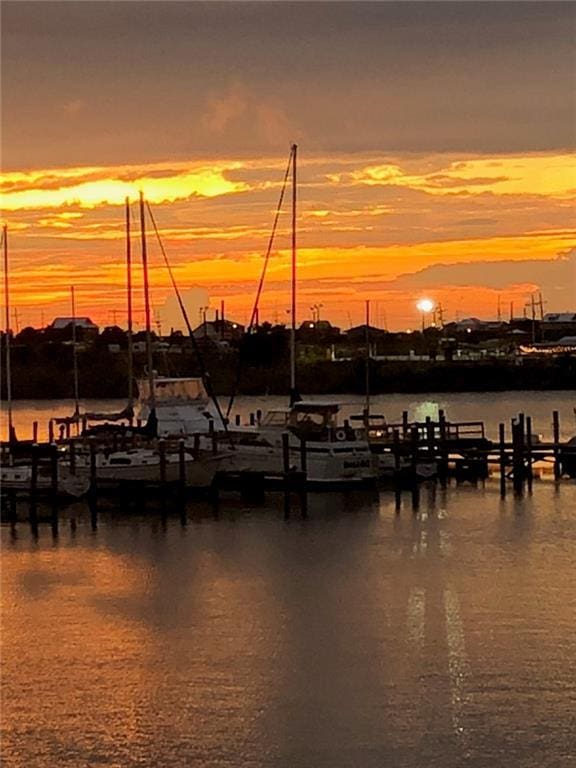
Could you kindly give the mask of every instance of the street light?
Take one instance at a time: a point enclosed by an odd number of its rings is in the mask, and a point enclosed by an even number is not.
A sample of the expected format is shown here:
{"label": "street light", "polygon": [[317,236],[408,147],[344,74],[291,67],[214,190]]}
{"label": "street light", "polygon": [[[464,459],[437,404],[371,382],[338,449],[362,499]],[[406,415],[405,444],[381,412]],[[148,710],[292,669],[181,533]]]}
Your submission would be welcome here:
{"label": "street light", "polygon": [[425,329],[425,316],[433,310],[435,305],[431,299],[425,298],[419,299],[416,305],[417,309],[421,312],[422,316],[422,333]]}

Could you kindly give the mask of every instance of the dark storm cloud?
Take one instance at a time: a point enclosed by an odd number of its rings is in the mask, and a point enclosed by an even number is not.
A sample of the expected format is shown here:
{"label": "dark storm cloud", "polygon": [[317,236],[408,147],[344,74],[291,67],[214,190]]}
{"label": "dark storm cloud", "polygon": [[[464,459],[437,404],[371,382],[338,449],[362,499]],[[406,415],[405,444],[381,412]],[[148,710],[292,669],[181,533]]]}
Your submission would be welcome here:
{"label": "dark storm cloud", "polygon": [[373,3],[3,2],[2,7],[2,87],[4,164],[11,167],[128,162],[202,155],[217,156],[282,151],[293,137],[302,141],[309,151],[358,152],[377,150],[433,152],[460,151],[492,153],[555,150],[572,146],[575,126],[574,65],[574,25],[576,6],[569,3],[434,3]]}

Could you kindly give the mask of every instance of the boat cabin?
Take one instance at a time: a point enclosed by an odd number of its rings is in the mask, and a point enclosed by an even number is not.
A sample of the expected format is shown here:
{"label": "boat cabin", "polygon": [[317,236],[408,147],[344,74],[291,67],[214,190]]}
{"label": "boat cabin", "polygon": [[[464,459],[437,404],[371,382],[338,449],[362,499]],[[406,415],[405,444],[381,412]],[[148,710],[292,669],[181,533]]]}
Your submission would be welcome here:
{"label": "boat cabin", "polygon": [[297,436],[310,440],[329,440],[334,436],[338,439],[354,438],[352,433],[349,437],[343,428],[338,428],[337,417],[340,407],[339,403],[331,402],[299,401],[290,408],[284,408],[272,409],[266,414],[261,423],[261,429],[279,429],[291,432]]}
{"label": "boat cabin", "polygon": [[[156,377],[154,381],[154,393],[157,406],[186,404],[192,401],[199,403],[208,403],[208,397],[202,379],[193,377],[183,378]],[[143,379],[138,381],[139,400],[148,404],[150,397],[150,391],[148,379]]]}

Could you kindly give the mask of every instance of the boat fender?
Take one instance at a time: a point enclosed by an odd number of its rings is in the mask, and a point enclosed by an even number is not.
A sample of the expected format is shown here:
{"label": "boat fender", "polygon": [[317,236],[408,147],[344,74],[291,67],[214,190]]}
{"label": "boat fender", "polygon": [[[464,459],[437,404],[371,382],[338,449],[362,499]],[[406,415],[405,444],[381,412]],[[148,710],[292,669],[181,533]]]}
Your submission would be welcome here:
{"label": "boat fender", "polygon": [[337,441],[345,441],[346,439],[346,433],[344,429],[337,429],[335,433],[335,437]]}

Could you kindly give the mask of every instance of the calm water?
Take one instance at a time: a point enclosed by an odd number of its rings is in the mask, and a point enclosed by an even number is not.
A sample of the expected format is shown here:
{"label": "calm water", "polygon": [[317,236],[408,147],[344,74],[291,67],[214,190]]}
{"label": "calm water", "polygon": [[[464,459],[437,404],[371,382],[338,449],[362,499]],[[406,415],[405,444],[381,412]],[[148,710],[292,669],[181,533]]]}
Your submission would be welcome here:
{"label": "calm water", "polygon": [[[83,503],[62,512],[57,539],[44,523],[36,540],[25,521],[2,529],[2,757],[6,768],[170,767],[371,768],[473,767],[572,768],[576,762],[576,482],[536,481],[530,498],[500,500],[497,480],[482,487],[453,486],[445,493],[425,489],[417,515],[408,502],[397,516],[391,494],[311,495],[309,520],[283,520],[278,500],[270,495],[265,508],[245,509],[237,502],[226,505],[217,521],[199,502],[189,506],[186,526],[173,514],[163,521],[159,513],[101,512],[95,531]],[[572,394],[448,396],[440,401],[453,419],[483,418],[494,424],[521,409],[534,416],[538,431],[546,432],[552,408],[559,407],[566,432],[573,431]],[[381,398],[392,420],[408,405],[413,415],[427,414],[436,398]],[[40,413],[31,404],[17,404],[17,424],[27,424]],[[258,401],[242,400],[245,412],[261,406]]]}
{"label": "calm water", "polygon": [[[402,410],[408,410],[411,419],[423,421],[427,416],[437,418],[439,408],[443,408],[452,421],[485,421],[488,436],[497,439],[499,422],[507,423],[521,410],[533,418],[533,431],[551,437],[552,410],[559,410],[562,435],[567,438],[576,434],[576,420],[575,415],[576,391],[542,392],[530,392],[479,393],[456,393],[412,395],[379,395],[372,399],[373,412],[385,415],[389,422],[401,421]],[[47,437],[47,424],[50,417],[69,415],[73,412],[73,402],[64,400],[54,401],[15,401],[14,406],[14,420],[19,438],[31,438],[31,423],[37,419],[41,437]],[[249,413],[261,409],[265,412],[268,408],[286,405],[286,397],[238,397],[235,412],[240,414],[247,420]],[[343,404],[342,417],[361,412],[365,402],[358,396],[336,395],[333,399]],[[126,403],[122,400],[89,400],[82,403],[91,411],[120,410]],[[6,422],[3,411],[0,430],[3,437],[7,435]],[[227,406],[227,400],[223,397],[222,404]],[[330,398],[318,397],[325,400]]]}
{"label": "calm water", "polygon": [[102,513],[93,532],[83,504],[70,507],[62,517],[57,540],[44,525],[36,541],[25,522],[2,530],[3,765],[12,768],[184,766],[264,766],[288,768],[513,766],[562,768],[576,765],[576,483],[535,482],[533,497],[499,500],[497,483],[424,493],[418,515],[408,505],[396,516],[390,494],[312,496],[309,519],[284,521],[271,496],[267,507],[249,511],[232,504],[215,520],[198,503],[190,508],[187,526],[173,515],[164,522],[152,509],[145,515]]}

